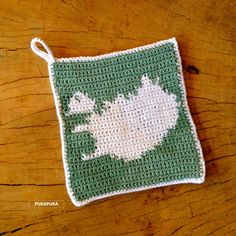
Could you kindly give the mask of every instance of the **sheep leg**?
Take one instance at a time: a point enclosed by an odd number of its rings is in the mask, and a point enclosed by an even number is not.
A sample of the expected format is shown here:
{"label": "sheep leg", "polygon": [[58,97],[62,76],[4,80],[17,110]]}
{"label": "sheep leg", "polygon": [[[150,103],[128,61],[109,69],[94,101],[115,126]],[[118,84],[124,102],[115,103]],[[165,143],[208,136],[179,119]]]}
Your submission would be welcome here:
{"label": "sheep leg", "polygon": [[77,125],[72,132],[75,133],[88,131],[89,128],[88,125],[84,124],[85,125]]}

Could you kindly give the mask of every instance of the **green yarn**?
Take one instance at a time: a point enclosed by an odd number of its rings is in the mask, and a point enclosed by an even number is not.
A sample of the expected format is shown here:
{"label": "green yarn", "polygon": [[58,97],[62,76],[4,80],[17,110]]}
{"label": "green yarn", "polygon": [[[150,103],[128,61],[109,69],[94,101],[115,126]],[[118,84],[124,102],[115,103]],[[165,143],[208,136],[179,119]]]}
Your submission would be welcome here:
{"label": "green yarn", "polygon": [[[64,130],[64,141],[66,152],[66,161],[68,166],[69,176],[69,186],[73,193],[74,198],[80,202],[95,197],[119,191],[128,191],[139,188],[144,187],[148,188],[154,185],[177,182],[180,183],[189,180],[195,179],[200,181],[204,176],[204,167],[201,161],[201,151],[199,151],[198,140],[188,116],[188,109],[185,103],[185,98],[183,85],[181,82],[181,69],[176,47],[174,43],[168,42],[160,45],[126,54],[122,54],[112,57],[86,61],[56,61],[52,64],[53,80],[54,87],[60,103],[60,109]],[[105,103],[109,101],[111,103],[117,98],[119,94],[123,94],[127,99],[131,95],[137,94],[138,89],[142,86],[140,78],[144,75],[148,75],[149,79],[155,83],[159,80],[158,82],[165,91],[176,96],[176,101],[179,102],[177,123],[173,129],[169,130],[168,135],[164,137],[161,145],[157,145],[154,149],[144,152],[141,158],[127,162],[123,160],[115,159],[108,154],[101,157],[88,160],[82,160],[82,155],[94,152],[96,148],[96,140],[90,132],[79,132],[75,133],[71,130],[77,125],[89,124],[89,112],[69,115],[69,108],[70,100],[75,93],[79,91],[95,101],[97,114],[102,115],[104,111]]]}

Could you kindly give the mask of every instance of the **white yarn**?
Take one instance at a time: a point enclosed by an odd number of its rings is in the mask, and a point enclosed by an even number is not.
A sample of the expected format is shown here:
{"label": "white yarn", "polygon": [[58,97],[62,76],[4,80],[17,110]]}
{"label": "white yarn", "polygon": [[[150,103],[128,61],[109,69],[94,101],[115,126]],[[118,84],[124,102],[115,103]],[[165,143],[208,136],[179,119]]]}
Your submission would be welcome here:
{"label": "white yarn", "polygon": [[105,102],[105,111],[100,115],[94,112],[95,102],[87,96],[80,92],[76,92],[70,100],[69,109],[69,114],[76,114],[82,112],[92,112],[88,124],[77,125],[72,132],[79,132],[88,131],[92,134],[96,141],[96,148],[95,152],[88,155],[83,155],[82,159],[87,160],[99,157],[103,155],[109,154],[114,158],[121,159],[128,161],[139,159],[143,153],[154,148],[155,146],[160,145],[163,139],[171,128],[175,127],[178,117],[178,108],[179,104],[176,100],[176,95],[166,93],[158,83],[154,84],[149,78],[150,77],[144,75],[141,79],[142,85],[138,90],[137,94],[129,96],[127,100],[124,95],[120,95],[112,102]]}
{"label": "white yarn", "polygon": [[[44,41],[38,38],[34,38],[33,40],[32,38],[31,44],[31,48],[37,55],[41,57],[47,61],[47,63],[51,63],[55,61],[52,51],[50,49]],[[45,52],[41,50],[37,47],[36,43],[37,43],[41,44],[46,51],[47,52]]]}

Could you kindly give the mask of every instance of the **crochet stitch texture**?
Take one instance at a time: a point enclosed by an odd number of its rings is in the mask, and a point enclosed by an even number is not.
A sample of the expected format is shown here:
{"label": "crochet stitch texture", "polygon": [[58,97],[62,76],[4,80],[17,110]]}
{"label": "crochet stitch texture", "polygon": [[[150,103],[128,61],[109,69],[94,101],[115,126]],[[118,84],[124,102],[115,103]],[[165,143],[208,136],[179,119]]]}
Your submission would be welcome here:
{"label": "crochet stitch texture", "polygon": [[[167,185],[183,183],[203,183],[205,176],[205,166],[201,147],[187,103],[180,56],[176,40],[173,38],[133,49],[91,57],[64,58],[58,59],[53,57],[52,52],[42,40],[36,38],[31,41],[32,50],[47,61],[49,70],[51,84],[54,96],[57,113],[60,124],[63,158],[67,189],[73,203],[77,206],[81,206],[95,200],[118,194],[137,191]],[[35,44],[41,42],[46,52],[41,51]]]}

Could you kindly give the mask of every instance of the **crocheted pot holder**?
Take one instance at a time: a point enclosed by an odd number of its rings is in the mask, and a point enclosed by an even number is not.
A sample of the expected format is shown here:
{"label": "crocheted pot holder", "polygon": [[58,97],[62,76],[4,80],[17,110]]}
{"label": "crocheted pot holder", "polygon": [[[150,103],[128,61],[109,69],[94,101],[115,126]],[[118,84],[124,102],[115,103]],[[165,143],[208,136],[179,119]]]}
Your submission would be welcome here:
{"label": "crocheted pot holder", "polygon": [[[67,190],[74,205],[81,206],[95,200],[110,196],[168,185],[184,183],[203,183],[205,176],[205,165],[200,144],[187,102],[179,51],[175,37],[170,39],[144,46],[99,56],[68,58],[55,58],[47,45],[40,39],[34,38],[31,43],[31,47],[34,52],[47,61],[52,89],[60,125],[62,148]],[[44,47],[45,52],[37,47],[37,43]]]}

